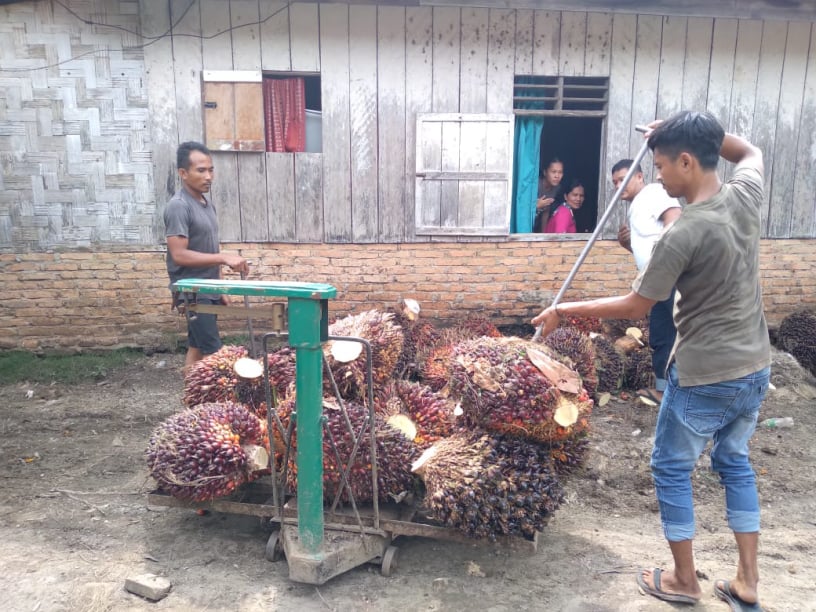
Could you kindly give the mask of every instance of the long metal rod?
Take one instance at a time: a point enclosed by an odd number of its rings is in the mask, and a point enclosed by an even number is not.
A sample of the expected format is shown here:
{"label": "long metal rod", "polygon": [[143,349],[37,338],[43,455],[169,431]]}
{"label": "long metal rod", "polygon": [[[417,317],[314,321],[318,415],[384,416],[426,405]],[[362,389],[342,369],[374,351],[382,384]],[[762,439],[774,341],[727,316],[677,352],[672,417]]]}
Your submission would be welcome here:
{"label": "long metal rod", "polygon": [[[616,190],[610,202],[591,236],[587,242],[553,301],[551,307],[557,306],[573,280],[611,215],[621,198],[622,194],[631,178],[636,173],[636,169],[648,150],[648,140],[645,140],[633,161],[620,185]],[[532,341],[538,341],[542,335],[543,323],[537,328]],[[640,132],[646,132],[648,128],[641,126],[636,126],[636,130]]]}

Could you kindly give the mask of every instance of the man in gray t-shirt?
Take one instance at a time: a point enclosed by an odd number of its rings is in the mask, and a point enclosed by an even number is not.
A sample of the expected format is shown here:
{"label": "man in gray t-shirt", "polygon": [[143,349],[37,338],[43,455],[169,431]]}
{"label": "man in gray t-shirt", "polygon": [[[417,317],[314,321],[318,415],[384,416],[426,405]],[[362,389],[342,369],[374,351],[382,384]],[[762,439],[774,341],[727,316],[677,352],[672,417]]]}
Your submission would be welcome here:
{"label": "man in gray t-shirt", "polygon": [[[167,243],[166,263],[171,285],[179,280],[189,278],[218,279],[221,275],[220,265],[226,265],[239,272],[248,273],[248,262],[239,255],[220,252],[216,209],[204,194],[209,192],[213,178],[214,170],[210,152],[203,144],[195,142],[184,142],[177,149],[177,165],[182,187],[167,204],[164,213],[165,232]],[[192,320],[188,320],[188,349],[185,361],[185,370],[205,355],[216,352],[221,346],[216,315],[200,313]],[[215,303],[224,302],[223,296],[199,294],[195,297],[198,302]]]}
{"label": "man in gray t-shirt", "polygon": [[[637,320],[676,286],[678,295],[674,310],[677,338],[657,419],[651,465],[664,533],[673,555],[674,569],[643,569],[636,577],[640,590],[664,601],[694,604],[703,596],[695,569],[692,544],[695,531],[691,476],[707,442],[714,440],[710,461],[725,490],[727,518],[740,554],[735,578],[715,581],[714,592],[734,609],[759,610],[757,587],[759,578],[757,556],[760,512],[754,472],[749,461],[748,443],[755,429],[759,409],[769,385],[770,345],[763,311],[759,277],[759,246],[763,192],[763,160],[761,151],[743,139],[725,132],[712,114],[685,111],[664,122],[654,122],[648,137],[659,179],[670,197],[685,197],[687,204],[682,214],[656,243],[652,256],[627,295],[584,302],[571,302],[548,308],[532,320],[545,336],[557,326],[562,315]],[[730,180],[723,185],[716,171],[719,156],[737,165]]]}

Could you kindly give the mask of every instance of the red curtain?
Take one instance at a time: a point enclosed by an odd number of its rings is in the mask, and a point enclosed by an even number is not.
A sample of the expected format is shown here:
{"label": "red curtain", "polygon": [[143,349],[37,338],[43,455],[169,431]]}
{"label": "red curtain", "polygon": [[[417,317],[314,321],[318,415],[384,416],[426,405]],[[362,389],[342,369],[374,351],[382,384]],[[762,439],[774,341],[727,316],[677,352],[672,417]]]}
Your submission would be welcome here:
{"label": "red curtain", "polygon": [[266,143],[266,152],[286,152],[305,151],[305,80],[301,77],[284,79],[264,79],[264,104]]}

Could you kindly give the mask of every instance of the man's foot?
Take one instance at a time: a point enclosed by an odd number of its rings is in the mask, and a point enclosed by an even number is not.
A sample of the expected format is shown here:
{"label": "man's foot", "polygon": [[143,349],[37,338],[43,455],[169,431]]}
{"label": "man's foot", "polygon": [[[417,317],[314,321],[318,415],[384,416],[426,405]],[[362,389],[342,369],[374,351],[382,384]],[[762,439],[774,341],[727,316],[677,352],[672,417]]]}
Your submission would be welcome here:
{"label": "man's foot", "polygon": [[659,568],[655,568],[651,570],[644,569],[639,571],[637,578],[637,582],[640,589],[643,593],[657,598],[663,601],[693,605],[700,600],[702,593],[698,584],[695,589],[685,592],[676,582],[672,572],[667,572]]}
{"label": "man's foot", "polygon": [[728,603],[732,612],[761,612],[762,609],[758,603],[756,590],[751,591],[741,584],[735,581],[721,580],[716,580],[714,587],[715,595],[720,599]]}
{"label": "man's foot", "polygon": [[643,399],[653,403],[657,405],[661,405],[663,394],[663,392],[653,389],[645,388],[637,391],[636,396]]}

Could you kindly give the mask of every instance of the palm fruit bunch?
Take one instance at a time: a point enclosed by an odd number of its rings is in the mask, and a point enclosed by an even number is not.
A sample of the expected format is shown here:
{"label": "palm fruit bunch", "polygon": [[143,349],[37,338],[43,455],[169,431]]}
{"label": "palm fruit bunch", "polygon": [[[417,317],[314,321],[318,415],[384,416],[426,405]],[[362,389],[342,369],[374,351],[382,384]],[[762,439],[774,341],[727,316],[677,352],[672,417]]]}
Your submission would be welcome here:
{"label": "palm fruit bunch", "polygon": [[403,349],[395,369],[395,373],[397,377],[413,380],[420,376],[419,354],[423,347],[433,347],[440,341],[441,333],[433,324],[423,321],[418,321],[403,327],[404,335]]}
{"label": "palm fruit bunch", "polygon": [[597,392],[613,392],[620,389],[623,382],[624,358],[609,339],[602,335],[598,334],[591,337],[595,352],[595,367],[598,379]]}
{"label": "palm fruit bunch", "polygon": [[[398,360],[402,351],[404,341],[402,329],[393,320],[394,314],[371,310],[355,315],[350,315],[331,324],[328,331],[330,336],[345,336],[366,339],[371,344],[373,384],[375,388],[384,384],[392,377]],[[331,340],[325,345],[324,352],[341,397],[345,399],[363,399],[367,394],[366,373],[367,359],[362,343],[346,340]]]}
{"label": "palm fruit bunch", "polygon": [[451,371],[450,367],[453,350],[453,346],[463,341],[483,337],[497,338],[503,336],[494,324],[482,317],[472,316],[452,327],[439,331],[435,342],[429,342],[423,345],[417,352],[417,360],[419,367],[419,379],[435,391],[439,391],[447,385],[450,379]]}
{"label": "palm fruit bunch", "polygon": [[482,337],[501,337],[502,335],[494,323],[488,320],[487,318],[475,315],[471,315],[462,321],[456,324],[453,328],[462,340],[466,339]]}
{"label": "palm fruit bunch", "polygon": [[803,367],[809,370],[812,374],[816,375],[816,313],[806,310],[800,310],[787,316],[782,320],[777,333],[777,340],[782,349],[792,354]]}
{"label": "palm fruit bunch", "polygon": [[436,343],[421,346],[417,351],[417,359],[419,374],[419,380],[435,391],[440,391],[449,383],[451,374],[451,362],[454,345],[461,340],[455,332],[446,329],[440,331]]}
{"label": "palm fruit bunch", "polygon": [[[324,502],[330,505],[342,487],[341,501],[350,501],[348,489],[342,486],[341,474],[352,455],[356,438],[365,422],[369,421],[359,445],[348,475],[348,483],[356,503],[373,501],[372,470],[369,411],[363,404],[355,401],[344,401],[341,406],[336,399],[326,397],[323,401],[323,415],[326,419],[323,434],[323,474]],[[378,497],[382,502],[413,489],[413,476],[410,470],[412,461],[418,456],[420,449],[404,436],[401,431],[387,424],[383,417],[375,414],[374,423],[377,459]],[[294,492],[297,486],[297,432],[293,427],[287,469],[287,486]],[[278,414],[284,429],[288,428],[296,404],[294,395],[291,395],[278,406]],[[351,425],[351,432],[348,427],[346,415]]]}
{"label": "palm fruit bunch", "polygon": [[189,368],[185,376],[183,397],[182,401],[188,407],[208,403],[233,400],[235,388],[239,378],[234,371],[234,366],[237,360],[248,356],[248,351],[244,346],[225,345],[215,353],[203,357]]}
{"label": "palm fruit bunch", "polygon": [[228,402],[201,404],[173,415],[157,426],[151,436],[146,453],[149,471],[161,489],[180,499],[197,502],[210,500],[228,495],[242,484],[256,479],[268,470],[269,440],[266,422],[256,416],[239,404]]}
{"label": "palm fruit bunch", "polygon": [[631,352],[625,357],[624,364],[623,388],[634,390],[653,386],[652,349],[648,346],[643,346]]}
{"label": "palm fruit bunch", "polygon": [[455,345],[453,351],[450,396],[459,402],[465,424],[495,433],[504,433],[539,442],[548,443],[576,436],[587,430],[592,404],[586,391],[580,384],[580,376],[559,360],[560,356],[544,345],[515,338],[486,338],[482,337]]}
{"label": "palm fruit bunch", "polygon": [[600,319],[593,317],[581,317],[569,316],[561,319],[560,326],[575,328],[586,334],[598,333],[602,333],[603,329],[603,323]]}
{"label": "palm fruit bunch", "polygon": [[418,341],[421,337],[421,332],[428,329],[434,330],[433,326],[426,322],[420,323],[419,319],[420,307],[417,301],[409,298],[400,300],[394,309],[389,310],[393,315],[393,322],[401,328],[403,333],[403,345],[402,350],[395,366],[394,376],[398,378],[408,378],[414,375],[416,371],[416,352]]}
{"label": "palm fruit bunch", "polygon": [[267,361],[269,382],[271,389],[275,392],[277,399],[285,399],[294,389],[296,374],[296,358],[295,349],[285,346],[267,355]]}
{"label": "palm fruit bunch", "polygon": [[596,391],[598,383],[598,376],[595,362],[596,356],[594,346],[589,335],[573,327],[559,327],[554,330],[544,339],[544,343],[561,355],[569,359],[577,372],[581,375],[583,386],[590,395]]}
{"label": "palm fruit bunch", "polygon": [[619,338],[626,335],[628,329],[635,327],[641,330],[642,334],[640,338],[645,344],[648,344],[648,318],[638,319],[639,320],[621,319],[606,319],[601,322],[601,332],[614,341]]}
{"label": "palm fruit bunch", "polygon": [[547,447],[504,436],[496,436],[476,431],[458,433],[440,440],[425,451],[412,468],[425,481],[425,505],[434,519],[447,527],[456,529],[474,538],[494,538],[498,535],[519,535],[531,538],[547,524],[550,515],[563,501],[563,492],[554,471]]}
{"label": "palm fruit bunch", "polygon": [[583,463],[589,443],[587,436],[578,436],[550,444],[549,449],[554,468],[559,477],[565,477],[572,473],[574,469]]}
{"label": "palm fruit bunch", "polygon": [[420,448],[425,448],[441,438],[451,435],[455,420],[452,402],[434,391],[429,387],[420,383],[402,380],[396,380],[382,388],[375,397],[375,411],[386,419],[387,423],[399,429]]}
{"label": "palm fruit bunch", "polygon": [[248,357],[244,357],[237,360],[232,369],[238,377],[234,389],[234,399],[262,419],[266,419],[267,415],[266,391],[263,374],[263,366],[262,361]]}

